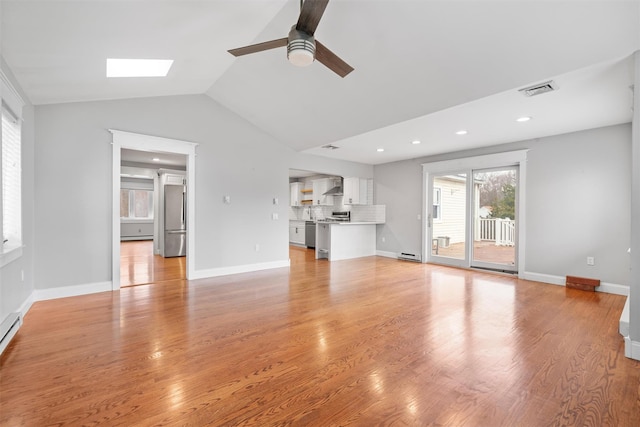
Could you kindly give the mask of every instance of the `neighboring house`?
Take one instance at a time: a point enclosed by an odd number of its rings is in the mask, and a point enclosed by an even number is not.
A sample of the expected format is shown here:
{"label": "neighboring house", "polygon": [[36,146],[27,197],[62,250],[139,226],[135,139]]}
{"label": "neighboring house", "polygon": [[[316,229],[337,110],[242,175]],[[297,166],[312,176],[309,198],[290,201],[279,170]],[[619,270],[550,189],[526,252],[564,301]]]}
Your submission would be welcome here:
{"label": "neighboring house", "polygon": [[[457,175],[445,175],[434,178],[433,182],[434,192],[433,225],[433,238],[444,237],[448,240],[449,244],[464,242],[465,238],[466,205],[466,185],[467,181],[466,177]],[[475,182],[476,191],[482,182]],[[480,201],[476,196],[475,201],[477,207]],[[480,209],[474,209],[477,213]]]}

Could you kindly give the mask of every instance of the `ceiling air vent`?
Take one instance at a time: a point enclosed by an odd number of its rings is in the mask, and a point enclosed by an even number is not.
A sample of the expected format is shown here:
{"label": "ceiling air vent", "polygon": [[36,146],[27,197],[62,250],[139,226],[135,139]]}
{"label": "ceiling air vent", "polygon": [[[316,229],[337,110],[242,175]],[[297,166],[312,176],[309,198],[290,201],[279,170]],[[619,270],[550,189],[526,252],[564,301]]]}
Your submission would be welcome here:
{"label": "ceiling air vent", "polygon": [[525,96],[530,97],[557,90],[558,90],[558,85],[553,81],[552,80],[534,85],[518,90],[520,92]]}
{"label": "ceiling air vent", "polygon": [[322,148],[327,149],[334,150],[340,148],[340,147],[332,145],[333,144],[328,144],[323,146],[322,147]]}

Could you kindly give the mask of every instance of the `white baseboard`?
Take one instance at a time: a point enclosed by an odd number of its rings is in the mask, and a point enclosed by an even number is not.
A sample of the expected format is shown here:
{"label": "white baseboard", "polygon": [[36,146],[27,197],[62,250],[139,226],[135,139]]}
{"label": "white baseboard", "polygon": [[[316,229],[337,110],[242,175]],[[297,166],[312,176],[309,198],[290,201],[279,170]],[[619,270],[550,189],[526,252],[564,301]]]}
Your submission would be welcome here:
{"label": "white baseboard", "polygon": [[[530,272],[522,272],[518,277],[522,279],[557,285],[565,286],[566,281],[566,277],[545,274]],[[609,283],[605,282],[601,282],[600,286],[596,288],[596,292],[600,292],[628,296],[629,294],[629,287],[624,285]]]}
{"label": "white baseboard", "polygon": [[624,337],[625,343],[625,357],[627,357],[636,360],[640,360],[640,342],[636,341],[632,341],[628,336]]}
{"label": "white baseboard", "polygon": [[528,272],[522,272],[519,276],[519,278],[527,280],[540,282],[544,283],[564,286],[565,284],[566,278],[550,275],[538,273]]}
{"label": "white baseboard", "polygon": [[384,257],[397,259],[398,257],[397,253],[394,252],[384,251],[377,250],[376,253],[377,256],[381,256]]}
{"label": "white baseboard", "polygon": [[43,289],[35,289],[35,301],[40,301],[82,295],[108,291],[112,291],[112,284],[111,280],[106,282],[100,282],[80,285]]}
{"label": "white baseboard", "polygon": [[33,304],[36,300],[36,291],[34,290],[21,305],[18,310],[21,314],[23,320],[24,318],[30,309]]}
{"label": "white baseboard", "polygon": [[629,328],[629,323],[630,319],[629,306],[630,300],[631,299],[627,298],[619,322],[619,332],[624,338],[630,335]]}
{"label": "white baseboard", "polygon": [[243,265],[202,270],[196,270],[189,275],[189,280],[199,279],[244,273],[277,268],[288,268],[290,265],[290,259],[285,260],[253,264],[247,264]]}

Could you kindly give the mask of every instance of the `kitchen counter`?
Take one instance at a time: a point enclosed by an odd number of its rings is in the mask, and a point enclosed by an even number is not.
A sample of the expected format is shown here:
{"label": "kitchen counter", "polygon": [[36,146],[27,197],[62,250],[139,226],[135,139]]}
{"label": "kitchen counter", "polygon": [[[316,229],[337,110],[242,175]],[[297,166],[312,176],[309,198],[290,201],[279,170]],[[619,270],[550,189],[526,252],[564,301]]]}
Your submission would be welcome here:
{"label": "kitchen counter", "polygon": [[316,232],[316,259],[325,258],[332,261],[370,256],[376,255],[376,225],[379,223],[371,222],[347,222],[325,221],[318,221]]}

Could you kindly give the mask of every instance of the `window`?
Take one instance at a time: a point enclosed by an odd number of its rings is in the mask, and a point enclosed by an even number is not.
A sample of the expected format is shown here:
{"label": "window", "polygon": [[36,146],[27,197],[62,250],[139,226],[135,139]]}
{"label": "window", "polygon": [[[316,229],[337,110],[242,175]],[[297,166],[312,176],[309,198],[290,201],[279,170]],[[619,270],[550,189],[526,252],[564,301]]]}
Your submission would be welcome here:
{"label": "window", "polygon": [[433,192],[433,198],[432,219],[435,220],[440,220],[441,218],[441,188],[434,187]]}
{"label": "window", "polygon": [[120,190],[120,216],[124,219],[153,219],[153,190],[129,189],[123,189]]}
{"label": "window", "polygon": [[21,120],[3,103],[2,110],[2,220],[2,225],[3,245],[7,247],[18,247],[22,245],[21,212]]}

